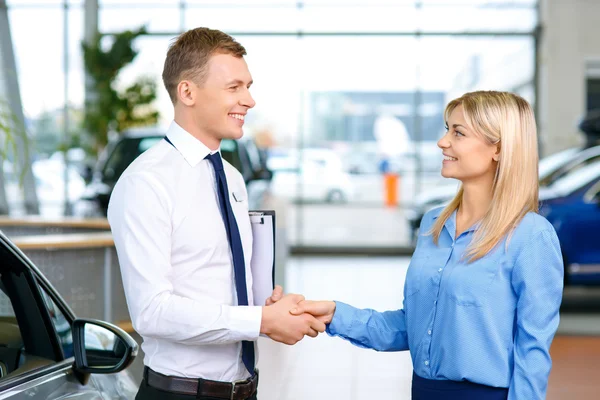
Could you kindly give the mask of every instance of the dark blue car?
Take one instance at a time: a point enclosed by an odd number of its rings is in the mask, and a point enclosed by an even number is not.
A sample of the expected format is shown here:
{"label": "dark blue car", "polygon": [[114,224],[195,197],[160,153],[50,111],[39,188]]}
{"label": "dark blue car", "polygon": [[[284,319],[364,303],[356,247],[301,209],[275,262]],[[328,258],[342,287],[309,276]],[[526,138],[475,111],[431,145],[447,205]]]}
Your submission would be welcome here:
{"label": "dark blue car", "polygon": [[565,284],[600,284],[600,162],[595,162],[570,173],[557,181],[546,190],[540,190],[541,207],[540,211],[553,225],[559,237],[565,264]]}

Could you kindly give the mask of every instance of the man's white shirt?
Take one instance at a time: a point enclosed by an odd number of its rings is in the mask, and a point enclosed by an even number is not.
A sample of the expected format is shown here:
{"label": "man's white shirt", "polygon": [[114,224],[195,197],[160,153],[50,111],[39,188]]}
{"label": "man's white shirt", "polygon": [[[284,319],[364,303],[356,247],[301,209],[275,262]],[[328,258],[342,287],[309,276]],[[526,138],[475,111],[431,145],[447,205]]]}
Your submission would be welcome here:
{"label": "man's white shirt", "polygon": [[[211,163],[204,158],[212,151],[173,121],[167,132],[167,136],[174,146],[163,140],[142,154],[125,170],[113,190],[108,209],[108,216],[119,260],[128,307],[134,328],[143,337],[144,364],[155,371],[168,375],[224,381],[237,381],[251,376],[241,360],[241,341],[258,339],[262,314],[261,306],[237,306],[232,255],[218,201],[215,173]],[[250,262],[252,254],[252,233],[248,213],[247,194],[243,178],[235,168],[223,160],[231,203],[239,229],[244,251],[249,304],[253,304]]]}

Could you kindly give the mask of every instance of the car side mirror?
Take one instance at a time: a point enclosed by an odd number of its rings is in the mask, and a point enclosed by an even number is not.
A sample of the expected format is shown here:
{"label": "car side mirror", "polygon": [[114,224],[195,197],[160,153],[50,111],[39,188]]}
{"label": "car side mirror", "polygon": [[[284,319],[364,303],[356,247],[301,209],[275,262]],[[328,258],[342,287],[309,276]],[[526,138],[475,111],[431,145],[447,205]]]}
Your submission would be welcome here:
{"label": "car side mirror", "polygon": [[106,374],[120,372],[129,366],[134,360],[138,352],[138,345],[132,337],[121,329],[113,325],[103,321],[88,319],[76,319],[73,323],[72,327],[75,362],[75,366],[77,370],[83,373],[95,373]]}

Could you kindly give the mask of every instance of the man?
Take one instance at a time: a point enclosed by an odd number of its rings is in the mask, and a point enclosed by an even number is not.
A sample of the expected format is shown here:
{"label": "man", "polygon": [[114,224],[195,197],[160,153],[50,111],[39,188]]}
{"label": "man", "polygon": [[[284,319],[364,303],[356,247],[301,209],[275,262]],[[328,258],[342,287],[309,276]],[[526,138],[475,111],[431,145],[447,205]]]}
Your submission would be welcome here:
{"label": "man", "polygon": [[325,330],[325,325],[308,314],[293,316],[288,311],[304,298],[297,295],[282,296],[278,288],[266,307],[253,306],[251,268],[252,236],[244,181],[240,173],[220,157],[219,148],[221,139],[241,139],[245,115],[256,104],[248,91],[253,81],[244,58],[246,51],[237,41],[222,32],[205,28],[197,28],[181,34],[168,50],[163,72],[163,80],[174,106],[174,120],[162,141],[138,157],[121,176],[111,196],[108,215],[121,267],[124,287],[133,326],[143,339],[145,371],[137,399],[212,399],[255,399],[258,376],[255,371],[255,342],[260,333],[287,344],[294,344],[306,335],[314,336]]}

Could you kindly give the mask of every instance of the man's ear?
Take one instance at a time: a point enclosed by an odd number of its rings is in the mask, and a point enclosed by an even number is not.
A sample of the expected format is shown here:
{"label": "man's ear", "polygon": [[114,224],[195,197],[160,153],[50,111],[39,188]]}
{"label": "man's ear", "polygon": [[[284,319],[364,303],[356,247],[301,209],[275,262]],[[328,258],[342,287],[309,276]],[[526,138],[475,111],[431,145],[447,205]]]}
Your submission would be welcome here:
{"label": "man's ear", "polygon": [[177,86],[177,94],[178,100],[182,103],[187,106],[192,106],[195,104],[197,93],[197,87],[192,81],[184,80],[179,82]]}

